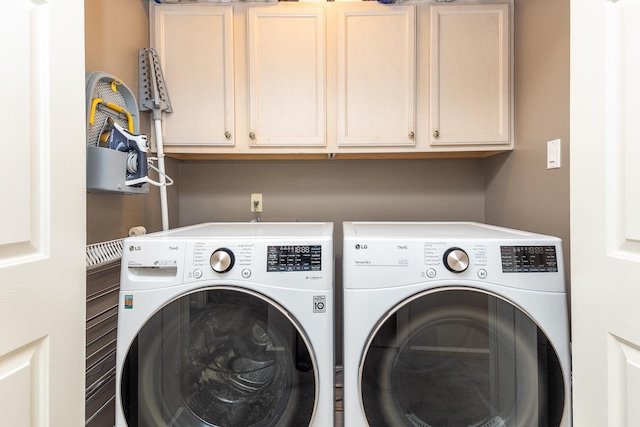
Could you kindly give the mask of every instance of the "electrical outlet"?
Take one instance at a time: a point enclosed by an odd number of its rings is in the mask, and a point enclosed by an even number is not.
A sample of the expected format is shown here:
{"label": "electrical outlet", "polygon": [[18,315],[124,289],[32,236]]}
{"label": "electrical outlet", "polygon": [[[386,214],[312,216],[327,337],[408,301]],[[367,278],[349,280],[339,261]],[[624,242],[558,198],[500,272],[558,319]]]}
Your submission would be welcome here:
{"label": "electrical outlet", "polygon": [[255,213],[261,213],[263,210],[263,203],[262,194],[260,193],[255,193],[251,194],[251,199],[250,212]]}

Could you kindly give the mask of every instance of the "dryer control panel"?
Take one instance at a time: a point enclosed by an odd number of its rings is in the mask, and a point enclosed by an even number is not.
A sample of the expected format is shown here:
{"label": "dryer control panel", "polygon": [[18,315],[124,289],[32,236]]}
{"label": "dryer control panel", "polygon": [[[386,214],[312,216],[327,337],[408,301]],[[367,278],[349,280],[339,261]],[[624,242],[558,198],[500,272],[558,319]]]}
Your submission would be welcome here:
{"label": "dryer control panel", "polygon": [[527,273],[550,272],[558,272],[558,261],[555,246],[548,245],[546,246],[500,246],[501,254],[502,271],[505,273]]}
{"label": "dryer control panel", "polygon": [[[561,263],[561,247],[559,242],[501,242],[493,240],[479,241],[457,238],[426,241],[419,239],[369,239],[357,238],[352,242],[347,242],[344,247],[343,261],[345,266],[343,274],[348,280],[348,286],[362,288],[382,288],[407,285],[424,281],[452,280],[457,281],[477,281],[501,284],[505,286],[558,292],[564,290],[564,274]],[[540,280],[541,275],[545,275],[544,280]]]}

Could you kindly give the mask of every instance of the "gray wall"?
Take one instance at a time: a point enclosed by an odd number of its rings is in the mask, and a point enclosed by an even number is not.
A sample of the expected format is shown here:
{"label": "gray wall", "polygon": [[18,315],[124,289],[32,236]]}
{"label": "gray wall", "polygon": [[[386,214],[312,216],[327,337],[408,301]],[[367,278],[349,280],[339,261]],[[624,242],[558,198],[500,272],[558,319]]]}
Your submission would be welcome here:
{"label": "gray wall", "polygon": [[248,221],[254,218],[250,210],[250,193],[262,193],[264,208],[261,219],[268,221],[289,219],[296,221],[333,221],[337,223],[347,220],[483,220],[484,210],[483,165],[480,159],[460,159],[456,160],[375,160],[259,161],[184,161],[180,164],[179,187],[180,198],[179,217],[180,226],[206,221]]}
{"label": "gray wall", "polygon": [[[485,159],[485,221],[494,224],[554,235],[563,238],[566,272],[569,279],[570,248],[569,243],[569,71],[569,0],[517,0],[515,11],[515,150],[511,153]],[[546,170],[546,142],[558,138],[562,139],[562,168]]]}
{"label": "gray wall", "polygon": [[[85,60],[87,72],[94,71],[102,71],[118,76],[138,97],[138,50],[149,45],[148,2],[127,0],[85,0]],[[149,232],[162,229],[158,188],[152,187],[149,195],[87,194],[87,244],[127,237],[129,228],[143,224]],[[177,186],[168,188],[170,222],[171,228],[178,225],[178,195]],[[150,134],[150,112],[141,112],[141,133]],[[172,159],[167,159],[167,172],[172,178],[177,179],[179,162]]]}

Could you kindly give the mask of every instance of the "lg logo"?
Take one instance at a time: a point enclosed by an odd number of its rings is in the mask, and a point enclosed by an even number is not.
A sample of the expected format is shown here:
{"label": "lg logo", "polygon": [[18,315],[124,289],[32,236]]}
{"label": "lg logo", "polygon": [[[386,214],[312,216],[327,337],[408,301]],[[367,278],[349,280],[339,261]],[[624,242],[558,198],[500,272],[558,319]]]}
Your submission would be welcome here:
{"label": "lg logo", "polygon": [[356,244],[355,246],[356,251],[357,250],[365,250],[369,247],[365,244],[366,245]]}
{"label": "lg logo", "polygon": [[133,246],[133,245],[129,247],[129,251],[133,252],[134,251],[140,251],[141,249],[141,247],[139,246]]}

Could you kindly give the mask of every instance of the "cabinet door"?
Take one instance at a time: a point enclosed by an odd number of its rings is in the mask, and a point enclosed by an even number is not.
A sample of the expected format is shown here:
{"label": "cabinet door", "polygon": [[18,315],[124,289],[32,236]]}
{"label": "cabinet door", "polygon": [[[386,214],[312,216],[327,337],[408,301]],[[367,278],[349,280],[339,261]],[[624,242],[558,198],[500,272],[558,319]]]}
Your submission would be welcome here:
{"label": "cabinet door", "polygon": [[372,4],[357,3],[337,5],[337,116],[338,146],[415,146],[415,85],[416,61],[415,38],[416,34],[415,17],[415,7],[411,5],[388,7],[371,2]]}
{"label": "cabinet door", "polygon": [[510,40],[509,5],[505,4],[487,5],[431,6],[431,61],[430,79],[431,145],[472,145],[510,144]]}
{"label": "cabinet door", "polygon": [[276,6],[254,7],[248,8],[248,35],[249,129],[250,147],[295,147],[322,146],[326,145],[326,112],[325,25],[324,8],[320,5],[280,4]]}
{"label": "cabinet door", "polygon": [[192,150],[196,147],[223,146],[234,146],[234,84],[232,6],[182,5],[160,5],[154,7],[151,29],[151,40],[158,53],[163,68],[164,76],[172,107],[174,113],[163,113],[164,143],[169,153]]}

